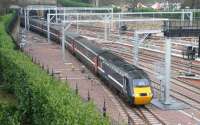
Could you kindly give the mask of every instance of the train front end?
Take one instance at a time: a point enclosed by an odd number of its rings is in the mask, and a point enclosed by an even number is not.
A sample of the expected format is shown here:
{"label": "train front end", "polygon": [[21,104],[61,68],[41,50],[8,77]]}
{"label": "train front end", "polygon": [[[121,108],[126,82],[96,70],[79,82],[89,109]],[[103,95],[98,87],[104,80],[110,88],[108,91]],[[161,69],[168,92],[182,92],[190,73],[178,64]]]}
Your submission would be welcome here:
{"label": "train front end", "polygon": [[145,105],[150,103],[153,97],[153,93],[151,87],[150,80],[146,79],[136,79],[134,80],[133,81],[134,84],[133,89],[133,96],[134,94],[133,99],[134,105]]}

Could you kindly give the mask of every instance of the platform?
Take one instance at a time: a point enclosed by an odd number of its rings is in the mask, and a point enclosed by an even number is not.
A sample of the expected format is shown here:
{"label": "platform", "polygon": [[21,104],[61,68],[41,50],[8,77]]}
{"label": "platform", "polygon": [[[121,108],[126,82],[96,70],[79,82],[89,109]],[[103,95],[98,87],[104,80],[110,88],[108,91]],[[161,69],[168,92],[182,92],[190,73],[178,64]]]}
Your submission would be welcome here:
{"label": "platform", "polygon": [[171,100],[170,104],[166,104],[162,103],[159,99],[153,99],[151,103],[156,107],[162,110],[179,110],[188,109],[189,107],[189,106],[181,102],[178,102],[174,100]]}

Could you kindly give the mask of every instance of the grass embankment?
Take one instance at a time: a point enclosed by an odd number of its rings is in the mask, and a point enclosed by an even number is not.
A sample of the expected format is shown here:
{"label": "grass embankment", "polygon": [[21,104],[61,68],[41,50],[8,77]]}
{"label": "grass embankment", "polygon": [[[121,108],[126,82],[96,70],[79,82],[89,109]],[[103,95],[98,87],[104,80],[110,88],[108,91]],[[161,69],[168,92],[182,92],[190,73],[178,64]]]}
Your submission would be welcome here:
{"label": "grass embankment", "polygon": [[[3,71],[1,65],[3,60],[0,60],[0,124],[3,125],[19,125],[20,123],[20,117],[19,112],[17,108],[17,101],[12,93],[9,92],[10,88],[8,84],[5,84],[6,81],[3,81],[2,78]],[[7,34],[6,30],[8,26],[12,19],[13,15],[14,14],[10,14],[5,16],[0,17],[0,49],[14,49],[15,45],[12,41],[12,38]],[[0,50],[0,59],[1,59],[3,52],[2,54]]]}
{"label": "grass embankment", "polygon": [[19,125],[20,123],[19,117],[19,113],[17,107],[17,103],[15,97],[11,94],[4,90],[5,89],[0,88],[0,124],[3,125]]}
{"label": "grass embankment", "polygon": [[92,5],[88,3],[83,2],[80,0],[58,0],[58,3],[62,5],[62,6],[69,7],[91,7]]}
{"label": "grass embankment", "polygon": [[10,21],[11,23],[12,17],[15,15],[13,14],[9,14],[5,16],[0,16],[0,48],[9,49],[14,49],[15,45],[12,41],[12,39],[8,34],[6,31],[9,26]]}
{"label": "grass embankment", "polygon": [[[81,98],[75,94],[75,92],[68,87],[64,82],[59,81],[55,79],[50,76],[37,65],[33,64],[30,57],[25,56],[22,52],[15,50],[14,51],[15,45],[12,40],[9,36],[5,31],[7,24],[8,20],[6,19],[12,20],[12,15],[1,17],[0,26],[0,80],[4,85],[7,91],[15,96],[17,105],[13,107],[5,108],[9,105],[4,105],[3,110],[0,106],[0,124],[5,123],[2,125],[10,125],[19,124],[19,120],[23,124],[27,123],[34,125],[108,125],[109,123],[107,118],[103,118],[100,114],[96,109],[95,105],[91,102],[86,103],[82,102]],[[9,112],[12,108],[15,112],[11,115],[12,117],[1,117],[3,116],[10,115]],[[10,119],[15,122],[6,123],[7,119]],[[7,113],[4,111],[7,110]]]}

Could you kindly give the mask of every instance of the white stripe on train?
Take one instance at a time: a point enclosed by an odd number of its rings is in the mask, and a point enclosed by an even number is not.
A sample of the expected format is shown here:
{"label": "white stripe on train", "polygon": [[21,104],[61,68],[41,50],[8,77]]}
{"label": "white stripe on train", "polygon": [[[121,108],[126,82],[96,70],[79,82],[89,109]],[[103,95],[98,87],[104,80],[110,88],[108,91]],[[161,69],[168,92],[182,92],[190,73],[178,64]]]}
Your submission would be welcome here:
{"label": "white stripe on train", "polygon": [[[94,65],[96,64],[93,62],[91,61],[93,60],[91,60],[81,52],[77,49],[75,47],[75,51],[76,51],[80,54],[86,59],[92,63]],[[122,88],[123,88],[123,84],[122,86],[116,79],[109,75],[107,76],[116,83]],[[98,67],[98,68],[101,72],[105,73],[105,72],[102,68]],[[72,47],[71,44],[70,45],[67,41],[66,43],[71,47]]]}

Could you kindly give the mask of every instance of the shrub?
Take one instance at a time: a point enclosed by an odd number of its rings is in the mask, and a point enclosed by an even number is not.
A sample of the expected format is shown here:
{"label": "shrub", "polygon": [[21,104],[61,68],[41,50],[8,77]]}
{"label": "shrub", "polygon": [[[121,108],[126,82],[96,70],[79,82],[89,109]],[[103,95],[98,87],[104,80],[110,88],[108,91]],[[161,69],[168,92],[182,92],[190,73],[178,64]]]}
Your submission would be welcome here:
{"label": "shrub", "polygon": [[113,11],[114,12],[121,12],[121,8],[118,6],[112,5]]}
{"label": "shrub", "polygon": [[23,121],[30,123],[28,124],[41,125],[108,125],[109,123],[108,119],[101,116],[92,102],[86,103],[82,102],[79,96],[76,95],[74,91],[70,89],[66,83],[59,81],[55,79],[50,76],[38,66],[32,63],[30,58],[25,55],[19,51],[13,49],[13,45],[6,46],[9,44],[13,44],[11,40],[4,40],[9,38],[8,34],[3,32],[5,36],[4,36],[0,42],[0,70],[1,68],[0,76],[0,80],[5,83],[9,86],[10,91],[14,93],[17,99],[18,104],[17,107],[19,110],[19,114]]}
{"label": "shrub", "polygon": [[6,81],[6,83],[10,83],[14,92],[17,97],[22,115],[28,119],[33,123],[37,125],[51,125],[70,124],[72,125],[77,124],[81,125],[82,124],[94,125],[109,124],[105,119],[101,118],[99,114],[95,109],[94,105],[91,103],[83,103],[80,98],[76,96],[74,92],[64,83],[55,80],[48,76],[46,72],[42,71],[39,67],[31,63],[30,58],[26,57],[22,53],[12,50],[0,50],[1,53],[7,53],[2,55],[0,61],[2,61],[1,66],[3,69],[3,81]]}
{"label": "shrub", "polygon": [[0,103],[0,124],[3,125],[20,125],[19,118],[19,114],[15,105],[11,105],[8,103]]}
{"label": "shrub", "polygon": [[156,12],[158,11],[152,8],[132,8],[128,11],[137,12]]}
{"label": "shrub", "polygon": [[93,5],[86,3],[82,2],[79,0],[58,0],[58,2],[62,5],[66,7],[89,7]]}
{"label": "shrub", "polygon": [[14,15],[11,14],[1,17],[2,18],[0,22],[0,48],[14,49],[15,45],[12,41],[12,39],[8,34],[6,31],[10,22],[11,22],[13,16]]}

